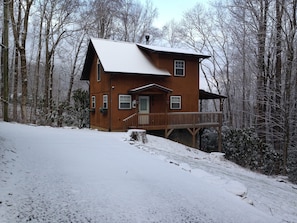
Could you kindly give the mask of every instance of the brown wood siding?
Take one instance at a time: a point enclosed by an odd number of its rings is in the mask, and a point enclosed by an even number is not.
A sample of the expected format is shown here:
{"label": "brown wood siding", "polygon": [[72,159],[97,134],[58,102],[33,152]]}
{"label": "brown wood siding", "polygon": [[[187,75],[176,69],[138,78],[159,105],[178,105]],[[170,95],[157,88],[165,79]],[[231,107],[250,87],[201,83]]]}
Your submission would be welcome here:
{"label": "brown wood siding", "polygon": [[[96,128],[113,131],[124,130],[123,119],[137,112],[136,108],[125,110],[121,110],[118,108],[119,104],[119,94],[128,94],[129,90],[149,84],[154,83],[158,84],[173,90],[173,92],[168,95],[163,92],[154,92],[150,91],[141,93],[141,95],[150,95],[150,113],[171,112],[177,111],[180,112],[197,112],[198,111],[199,86],[198,61],[181,56],[177,57],[170,55],[165,55],[151,54],[149,56],[154,64],[161,69],[166,69],[173,75],[170,77],[146,75],[116,74],[104,73],[102,68],[101,71],[101,81],[97,82],[97,58],[95,57],[93,61],[90,77],[90,102],[92,95],[96,96],[96,108],[94,113],[90,113],[90,123],[92,128]],[[177,77],[173,76],[174,72],[174,60],[185,60],[185,77]],[[182,96],[182,109],[178,110],[170,110],[169,105],[169,95],[177,95]],[[99,112],[99,108],[103,106],[103,95],[108,94],[108,111],[105,115]],[[136,95],[132,95],[132,100],[136,100]]]}
{"label": "brown wood siding", "polygon": [[[174,90],[171,95],[178,95],[182,96],[182,109],[178,111],[187,112],[193,112],[198,111],[199,85],[199,65],[197,60],[186,56],[174,56],[167,54],[158,56],[150,56],[153,60],[156,66],[162,69],[167,69],[172,75],[172,77],[168,79],[167,83],[163,85],[169,88]],[[180,77],[174,76],[174,60],[185,60],[185,77]]]}
{"label": "brown wood siding", "polygon": [[95,112],[91,112],[90,115],[90,123],[92,128],[98,128],[104,130],[109,130],[110,126],[109,125],[109,112],[105,114],[100,113],[100,108],[103,107],[103,94],[107,94],[109,99],[110,88],[109,85],[110,85],[109,76],[110,75],[106,74],[101,65],[101,80],[97,82],[97,57],[94,57],[90,77],[90,101],[92,96],[96,96],[96,105]]}
{"label": "brown wood siding", "polygon": [[[112,95],[112,129],[117,130],[121,130],[124,128],[123,124],[123,120],[129,116],[137,112],[137,108],[134,108],[126,110],[119,109],[119,95],[124,94],[128,94],[129,90],[145,85],[152,83],[157,83],[165,86],[166,81],[165,80],[169,77],[153,77],[149,75],[140,75],[118,74],[109,74],[112,76],[111,83],[112,88],[113,86]],[[155,100],[159,97],[163,97],[162,95],[158,95],[154,94],[150,99],[150,105],[151,111],[149,112],[154,112],[162,109],[163,106],[163,113],[166,107],[161,99],[161,104],[156,104]],[[141,95],[149,95],[155,92],[142,92]],[[137,95],[132,95],[132,101],[137,99]],[[157,108],[155,108],[155,104]]]}

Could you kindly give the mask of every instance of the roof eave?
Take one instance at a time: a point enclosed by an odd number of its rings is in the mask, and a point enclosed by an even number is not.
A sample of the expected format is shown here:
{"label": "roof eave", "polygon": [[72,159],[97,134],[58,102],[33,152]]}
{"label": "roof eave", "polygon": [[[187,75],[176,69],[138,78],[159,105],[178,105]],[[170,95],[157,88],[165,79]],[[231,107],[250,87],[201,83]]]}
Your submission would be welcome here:
{"label": "roof eave", "polygon": [[138,47],[144,50],[156,53],[160,53],[167,54],[175,55],[188,56],[195,57],[199,59],[201,58],[202,59],[207,59],[211,57],[212,56],[202,54],[198,54],[187,52],[178,52],[170,51],[160,50],[159,48],[159,50],[143,46],[142,44],[136,44]]}
{"label": "roof eave", "polygon": [[152,89],[157,89],[167,93],[171,93],[173,90],[166,87],[162,86],[158,84],[149,84],[147,85],[146,85],[136,88],[129,90],[129,93],[133,94],[145,91]]}
{"label": "roof eave", "polygon": [[82,74],[80,80],[89,80],[90,73],[93,60],[93,58],[95,54],[95,50],[91,40],[90,39],[86,55],[84,64]]}
{"label": "roof eave", "polygon": [[146,73],[132,72],[128,72],[116,71],[108,70],[106,71],[105,69],[105,73],[113,74],[117,74],[132,75],[141,75],[145,76],[143,75],[153,76],[166,77],[170,77],[171,75],[170,73],[166,74],[168,73]]}
{"label": "roof eave", "polygon": [[217,99],[226,99],[227,97],[223,95],[217,94],[210,92],[208,92],[204,90],[200,89],[199,92],[199,99],[202,100]]}

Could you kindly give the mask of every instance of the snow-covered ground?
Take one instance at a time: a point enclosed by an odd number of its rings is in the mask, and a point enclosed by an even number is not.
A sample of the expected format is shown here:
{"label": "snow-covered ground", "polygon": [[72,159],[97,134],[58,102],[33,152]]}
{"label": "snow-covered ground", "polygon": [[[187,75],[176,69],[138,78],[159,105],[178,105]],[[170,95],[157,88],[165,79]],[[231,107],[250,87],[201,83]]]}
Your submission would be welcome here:
{"label": "snow-covered ground", "polygon": [[224,159],[222,154],[216,153],[207,154],[180,144],[161,138],[148,135],[148,143],[144,144],[130,141],[126,133],[112,133],[89,130],[29,126],[20,124],[0,122],[0,223],[23,222],[123,222],[145,222],[224,223],[297,222],[297,186],[287,182],[285,178],[275,177],[269,177],[246,170]]}

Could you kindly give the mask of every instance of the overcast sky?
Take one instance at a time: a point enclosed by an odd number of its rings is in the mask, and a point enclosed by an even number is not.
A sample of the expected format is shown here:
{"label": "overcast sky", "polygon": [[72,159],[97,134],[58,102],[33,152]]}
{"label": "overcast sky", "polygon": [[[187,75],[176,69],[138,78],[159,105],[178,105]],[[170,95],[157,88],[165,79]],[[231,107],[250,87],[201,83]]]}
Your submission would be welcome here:
{"label": "overcast sky", "polygon": [[[155,23],[156,26],[160,28],[168,22],[173,19],[177,21],[179,21],[182,17],[183,13],[194,7],[197,3],[206,4],[207,1],[210,1],[208,0],[151,0],[153,4],[158,10],[158,17],[156,22]],[[145,4],[146,0],[139,0],[144,4]]]}

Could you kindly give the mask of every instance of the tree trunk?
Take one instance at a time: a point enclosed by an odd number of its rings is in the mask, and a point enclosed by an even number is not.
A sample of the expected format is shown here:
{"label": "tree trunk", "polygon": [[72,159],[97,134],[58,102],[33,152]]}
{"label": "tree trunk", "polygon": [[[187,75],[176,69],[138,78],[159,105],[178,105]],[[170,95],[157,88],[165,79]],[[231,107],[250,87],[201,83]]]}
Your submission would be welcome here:
{"label": "tree trunk", "polygon": [[266,39],[267,31],[267,16],[269,3],[268,0],[260,0],[260,11],[258,17],[258,21],[257,46],[258,50],[257,57],[257,97],[256,123],[258,135],[265,143],[266,141],[266,114],[267,92],[267,80],[265,62]]}
{"label": "tree trunk", "polygon": [[38,38],[39,38],[38,43],[38,51],[36,61],[36,67],[34,77],[34,109],[33,107],[34,113],[34,120],[36,120],[37,112],[37,108],[38,102],[40,98],[39,91],[40,73],[41,51],[42,53],[42,40],[43,24],[46,8],[46,4],[45,4],[41,7],[43,7],[42,13],[40,19],[39,29],[39,33]]}
{"label": "tree trunk", "polygon": [[[22,122],[26,123],[27,121],[27,94],[28,96],[27,89],[28,80],[27,71],[26,49],[26,45],[28,26],[30,11],[31,5],[32,7],[33,0],[26,0],[25,3],[23,1],[19,0],[18,3],[18,17],[19,19],[23,12],[24,16],[21,20],[17,20],[22,22],[20,24],[16,23],[14,16],[15,11],[14,8],[14,1],[10,1],[10,16],[12,23],[12,28],[14,37],[14,41],[16,45],[16,48],[19,52],[21,69],[20,67],[21,77],[21,85],[22,89],[21,104],[21,116]],[[22,24],[22,32],[20,33],[21,28],[20,27]],[[20,41],[19,39],[20,36]]]}
{"label": "tree trunk", "polygon": [[3,67],[3,117],[4,121],[9,121],[8,114],[8,97],[9,93],[8,82],[8,76],[9,70],[8,65],[9,45],[8,32],[9,34],[8,24],[9,20],[8,11],[8,6],[9,2],[8,0],[4,0],[3,3],[3,13],[4,11],[3,20],[3,37],[2,35],[3,43],[2,55]]}
{"label": "tree trunk", "polygon": [[68,87],[67,99],[66,99],[68,104],[70,104],[72,91],[73,86],[74,82],[74,78],[75,76],[78,59],[82,44],[83,43],[85,34],[83,34],[81,38],[77,47],[74,60],[70,76],[69,89]]}
{"label": "tree trunk", "polygon": [[17,49],[15,49],[14,66],[14,74],[13,91],[13,120],[16,121],[17,121],[18,117],[17,115],[18,97],[18,78],[19,80],[18,76],[19,58],[19,53]]}

